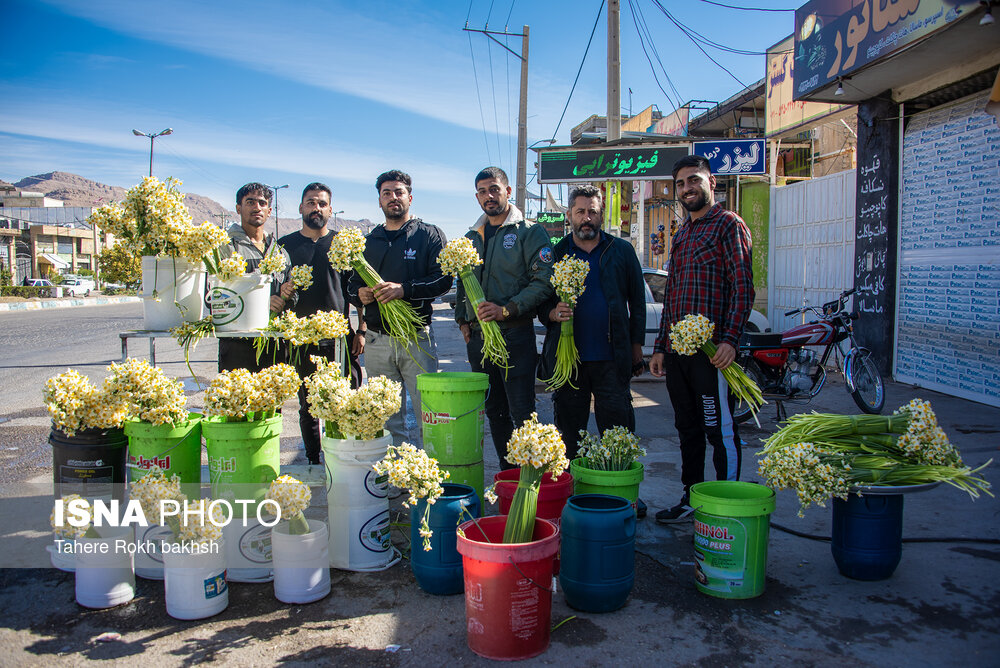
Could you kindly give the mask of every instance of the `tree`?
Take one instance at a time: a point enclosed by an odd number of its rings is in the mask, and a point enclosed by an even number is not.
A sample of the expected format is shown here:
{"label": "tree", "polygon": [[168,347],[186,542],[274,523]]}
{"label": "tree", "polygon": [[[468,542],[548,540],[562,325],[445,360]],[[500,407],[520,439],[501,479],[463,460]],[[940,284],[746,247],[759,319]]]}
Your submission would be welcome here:
{"label": "tree", "polygon": [[102,278],[105,282],[118,283],[129,285],[136,285],[141,279],[141,261],[140,257],[130,252],[120,243],[103,250],[99,256],[99,265]]}

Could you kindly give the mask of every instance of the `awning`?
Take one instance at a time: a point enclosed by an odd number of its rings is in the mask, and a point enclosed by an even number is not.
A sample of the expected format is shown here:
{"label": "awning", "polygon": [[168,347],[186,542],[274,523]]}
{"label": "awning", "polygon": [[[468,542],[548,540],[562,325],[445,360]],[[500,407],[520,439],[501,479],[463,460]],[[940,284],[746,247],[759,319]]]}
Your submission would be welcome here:
{"label": "awning", "polygon": [[49,253],[43,253],[39,255],[40,259],[58,269],[64,269],[69,267],[71,264],[57,255]]}

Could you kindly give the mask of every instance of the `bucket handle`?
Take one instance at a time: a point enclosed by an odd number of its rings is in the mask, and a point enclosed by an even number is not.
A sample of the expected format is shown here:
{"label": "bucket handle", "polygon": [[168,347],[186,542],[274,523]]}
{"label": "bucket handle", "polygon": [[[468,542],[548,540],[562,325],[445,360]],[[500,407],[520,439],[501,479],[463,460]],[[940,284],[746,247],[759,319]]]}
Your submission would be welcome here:
{"label": "bucket handle", "polygon": [[514,561],[512,556],[508,556],[508,560],[521,575],[530,582],[537,587],[542,590],[553,595],[553,591],[539,584],[532,579],[523,572],[515,561]]}
{"label": "bucket handle", "polygon": [[[183,436],[179,439],[171,446],[165,450],[155,455],[155,458],[160,458],[175,449],[189,437],[190,433]],[[127,463],[126,468],[138,469],[142,468],[137,465],[131,463]]]}
{"label": "bucket handle", "polygon": [[[449,416],[448,421],[456,421],[482,408],[488,399],[490,394],[490,388],[488,385],[485,393],[483,402],[469,411],[457,416]],[[429,412],[430,412],[430,407],[423,400],[423,396],[421,392],[421,400],[422,408]]]}

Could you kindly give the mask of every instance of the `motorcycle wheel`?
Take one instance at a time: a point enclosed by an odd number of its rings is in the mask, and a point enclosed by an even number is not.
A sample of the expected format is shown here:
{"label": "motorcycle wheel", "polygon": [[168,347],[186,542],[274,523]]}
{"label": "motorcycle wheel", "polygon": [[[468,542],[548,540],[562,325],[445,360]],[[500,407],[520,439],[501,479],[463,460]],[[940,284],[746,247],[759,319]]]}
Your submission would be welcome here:
{"label": "motorcycle wheel", "polygon": [[870,414],[879,414],[884,406],[885,400],[884,384],[881,376],[871,359],[869,351],[862,351],[850,359],[845,368],[845,374],[855,389],[851,393],[852,398],[861,410]]}
{"label": "motorcycle wheel", "polygon": [[[740,365],[744,370],[747,376],[757,384],[762,390],[765,383],[764,377],[756,361],[750,356],[746,354],[742,354],[737,358],[736,363]],[[733,419],[739,424],[751,420],[753,415],[747,402],[737,402],[733,415]]]}

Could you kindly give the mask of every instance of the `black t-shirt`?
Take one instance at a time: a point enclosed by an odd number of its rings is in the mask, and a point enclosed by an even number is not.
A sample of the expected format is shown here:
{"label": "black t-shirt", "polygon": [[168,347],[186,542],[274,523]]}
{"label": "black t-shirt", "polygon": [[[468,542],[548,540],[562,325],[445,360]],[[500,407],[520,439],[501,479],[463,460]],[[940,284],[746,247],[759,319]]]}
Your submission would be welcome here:
{"label": "black t-shirt", "polygon": [[493,226],[488,219],[484,227],[484,255],[490,241],[500,227],[501,225]]}
{"label": "black t-shirt", "polygon": [[278,243],[288,252],[292,266],[308,265],[313,267],[313,283],[308,289],[299,291],[298,301],[293,310],[298,317],[309,316],[319,311],[338,311],[347,316],[346,285],[350,272],[339,273],[332,268],[327,255],[335,232],[332,230],[315,242],[297,231],[281,238]]}

